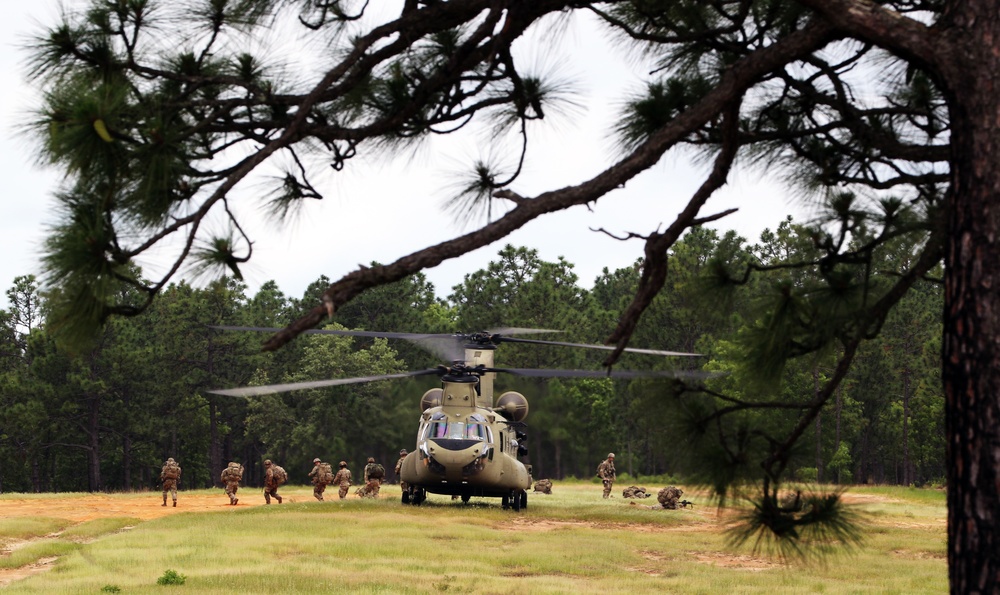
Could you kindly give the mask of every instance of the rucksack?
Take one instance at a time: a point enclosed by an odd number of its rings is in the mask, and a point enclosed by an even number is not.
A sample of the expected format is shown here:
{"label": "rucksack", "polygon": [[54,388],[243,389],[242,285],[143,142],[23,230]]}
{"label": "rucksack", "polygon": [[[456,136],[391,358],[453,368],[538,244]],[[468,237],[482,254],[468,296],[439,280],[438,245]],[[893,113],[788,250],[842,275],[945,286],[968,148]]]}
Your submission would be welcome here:
{"label": "rucksack", "polygon": [[171,464],[163,467],[162,471],[162,475],[164,479],[173,480],[177,480],[180,476],[180,466],[176,464]]}
{"label": "rucksack", "polygon": [[384,479],[384,467],[380,464],[374,463],[368,474],[369,479]]}
{"label": "rucksack", "polygon": [[319,463],[319,471],[317,475],[317,479],[318,483],[328,484],[332,482],[334,477],[330,463]]}
{"label": "rucksack", "polygon": [[234,481],[238,482],[242,480],[243,465],[231,465],[224,470],[223,475],[225,477],[225,481]]}
{"label": "rucksack", "polygon": [[279,486],[284,484],[287,480],[288,477],[286,471],[281,467],[276,465],[272,465],[272,477],[275,484]]}

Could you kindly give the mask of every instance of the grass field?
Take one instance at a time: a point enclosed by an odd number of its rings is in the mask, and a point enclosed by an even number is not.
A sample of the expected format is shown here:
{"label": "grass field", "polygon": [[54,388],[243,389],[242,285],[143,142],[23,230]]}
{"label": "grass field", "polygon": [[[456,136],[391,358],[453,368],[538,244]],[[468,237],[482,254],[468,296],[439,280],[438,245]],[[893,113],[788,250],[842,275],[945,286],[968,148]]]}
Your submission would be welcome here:
{"label": "grass field", "polygon": [[[220,490],[181,492],[179,508],[160,508],[159,493],[106,495],[0,496],[0,589],[8,593],[286,593],[343,592],[362,593],[770,593],[938,593],[947,591],[944,492],[898,488],[855,488],[845,497],[862,514],[864,544],[853,551],[841,550],[817,563],[788,562],[767,553],[727,547],[726,529],[735,511],[717,509],[689,492],[684,496],[699,503],[692,509],[652,510],[648,500],[601,499],[599,485],[557,482],[552,495],[529,495],[529,510],[519,513],[501,510],[497,499],[474,499],[467,505],[433,494],[422,507],[401,506],[396,486],[384,486],[381,500],[313,501],[310,487],[284,487],[285,505],[265,507],[258,492],[243,488],[239,507],[228,507]],[[184,577],[183,585],[157,585],[168,570]],[[78,514],[97,500],[105,514]],[[25,507],[32,502],[41,506],[35,517]]]}

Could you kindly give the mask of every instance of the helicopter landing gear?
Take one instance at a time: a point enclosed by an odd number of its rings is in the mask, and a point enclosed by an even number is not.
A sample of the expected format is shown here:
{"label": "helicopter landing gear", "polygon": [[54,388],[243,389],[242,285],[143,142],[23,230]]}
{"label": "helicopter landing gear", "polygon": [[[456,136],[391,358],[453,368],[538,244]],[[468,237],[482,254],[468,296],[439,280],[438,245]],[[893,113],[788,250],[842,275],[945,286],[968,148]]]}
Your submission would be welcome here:
{"label": "helicopter landing gear", "polygon": [[402,491],[401,500],[402,505],[409,505],[411,502],[411,498],[409,489]]}
{"label": "helicopter landing gear", "polygon": [[464,495],[461,495],[461,499],[464,505],[468,503],[470,499],[470,495],[466,494],[462,494]]}
{"label": "helicopter landing gear", "polygon": [[411,504],[420,506],[426,499],[426,491],[422,488],[415,488],[410,496],[409,500]]}
{"label": "helicopter landing gear", "polygon": [[512,509],[516,512],[527,508],[527,493],[523,490],[511,490],[509,494],[502,496],[501,503],[503,510]]}

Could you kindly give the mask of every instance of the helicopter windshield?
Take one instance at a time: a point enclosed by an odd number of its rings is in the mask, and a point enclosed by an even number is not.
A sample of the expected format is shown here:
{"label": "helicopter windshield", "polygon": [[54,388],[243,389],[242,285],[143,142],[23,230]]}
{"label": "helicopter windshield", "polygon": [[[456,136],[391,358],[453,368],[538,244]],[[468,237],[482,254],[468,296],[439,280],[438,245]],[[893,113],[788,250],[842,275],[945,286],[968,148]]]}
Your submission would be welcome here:
{"label": "helicopter windshield", "polygon": [[486,440],[488,436],[488,429],[485,424],[473,422],[454,421],[450,422],[443,420],[436,420],[427,425],[428,429],[425,437],[438,439],[474,440],[481,441]]}

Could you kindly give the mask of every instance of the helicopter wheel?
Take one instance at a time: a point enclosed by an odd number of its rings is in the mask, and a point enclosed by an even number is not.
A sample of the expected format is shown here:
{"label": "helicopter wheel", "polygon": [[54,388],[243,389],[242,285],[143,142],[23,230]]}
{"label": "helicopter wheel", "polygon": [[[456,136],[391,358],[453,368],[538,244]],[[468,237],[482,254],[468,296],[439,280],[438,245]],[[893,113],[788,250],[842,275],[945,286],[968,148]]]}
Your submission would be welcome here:
{"label": "helicopter wheel", "polygon": [[520,493],[520,508],[523,510],[527,510],[528,504],[527,499],[528,501],[528,496],[527,491],[523,490]]}
{"label": "helicopter wheel", "polygon": [[470,499],[470,495],[466,494],[462,494],[464,495],[461,495],[461,499],[464,505],[468,503]]}
{"label": "helicopter wheel", "polygon": [[510,500],[508,495],[503,495],[501,499],[501,503],[502,509],[506,510],[510,507],[509,503],[509,499]]}
{"label": "helicopter wheel", "polygon": [[409,490],[405,490],[403,491],[402,492],[401,499],[401,503],[404,505],[408,505],[411,503],[411,499]]}
{"label": "helicopter wheel", "polygon": [[426,492],[421,488],[417,488],[414,493],[411,499],[411,503],[419,506],[421,504],[426,500]]}
{"label": "helicopter wheel", "polygon": [[510,497],[511,503],[511,507],[515,513],[521,510],[521,499],[520,495],[517,490],[513,490]]}

